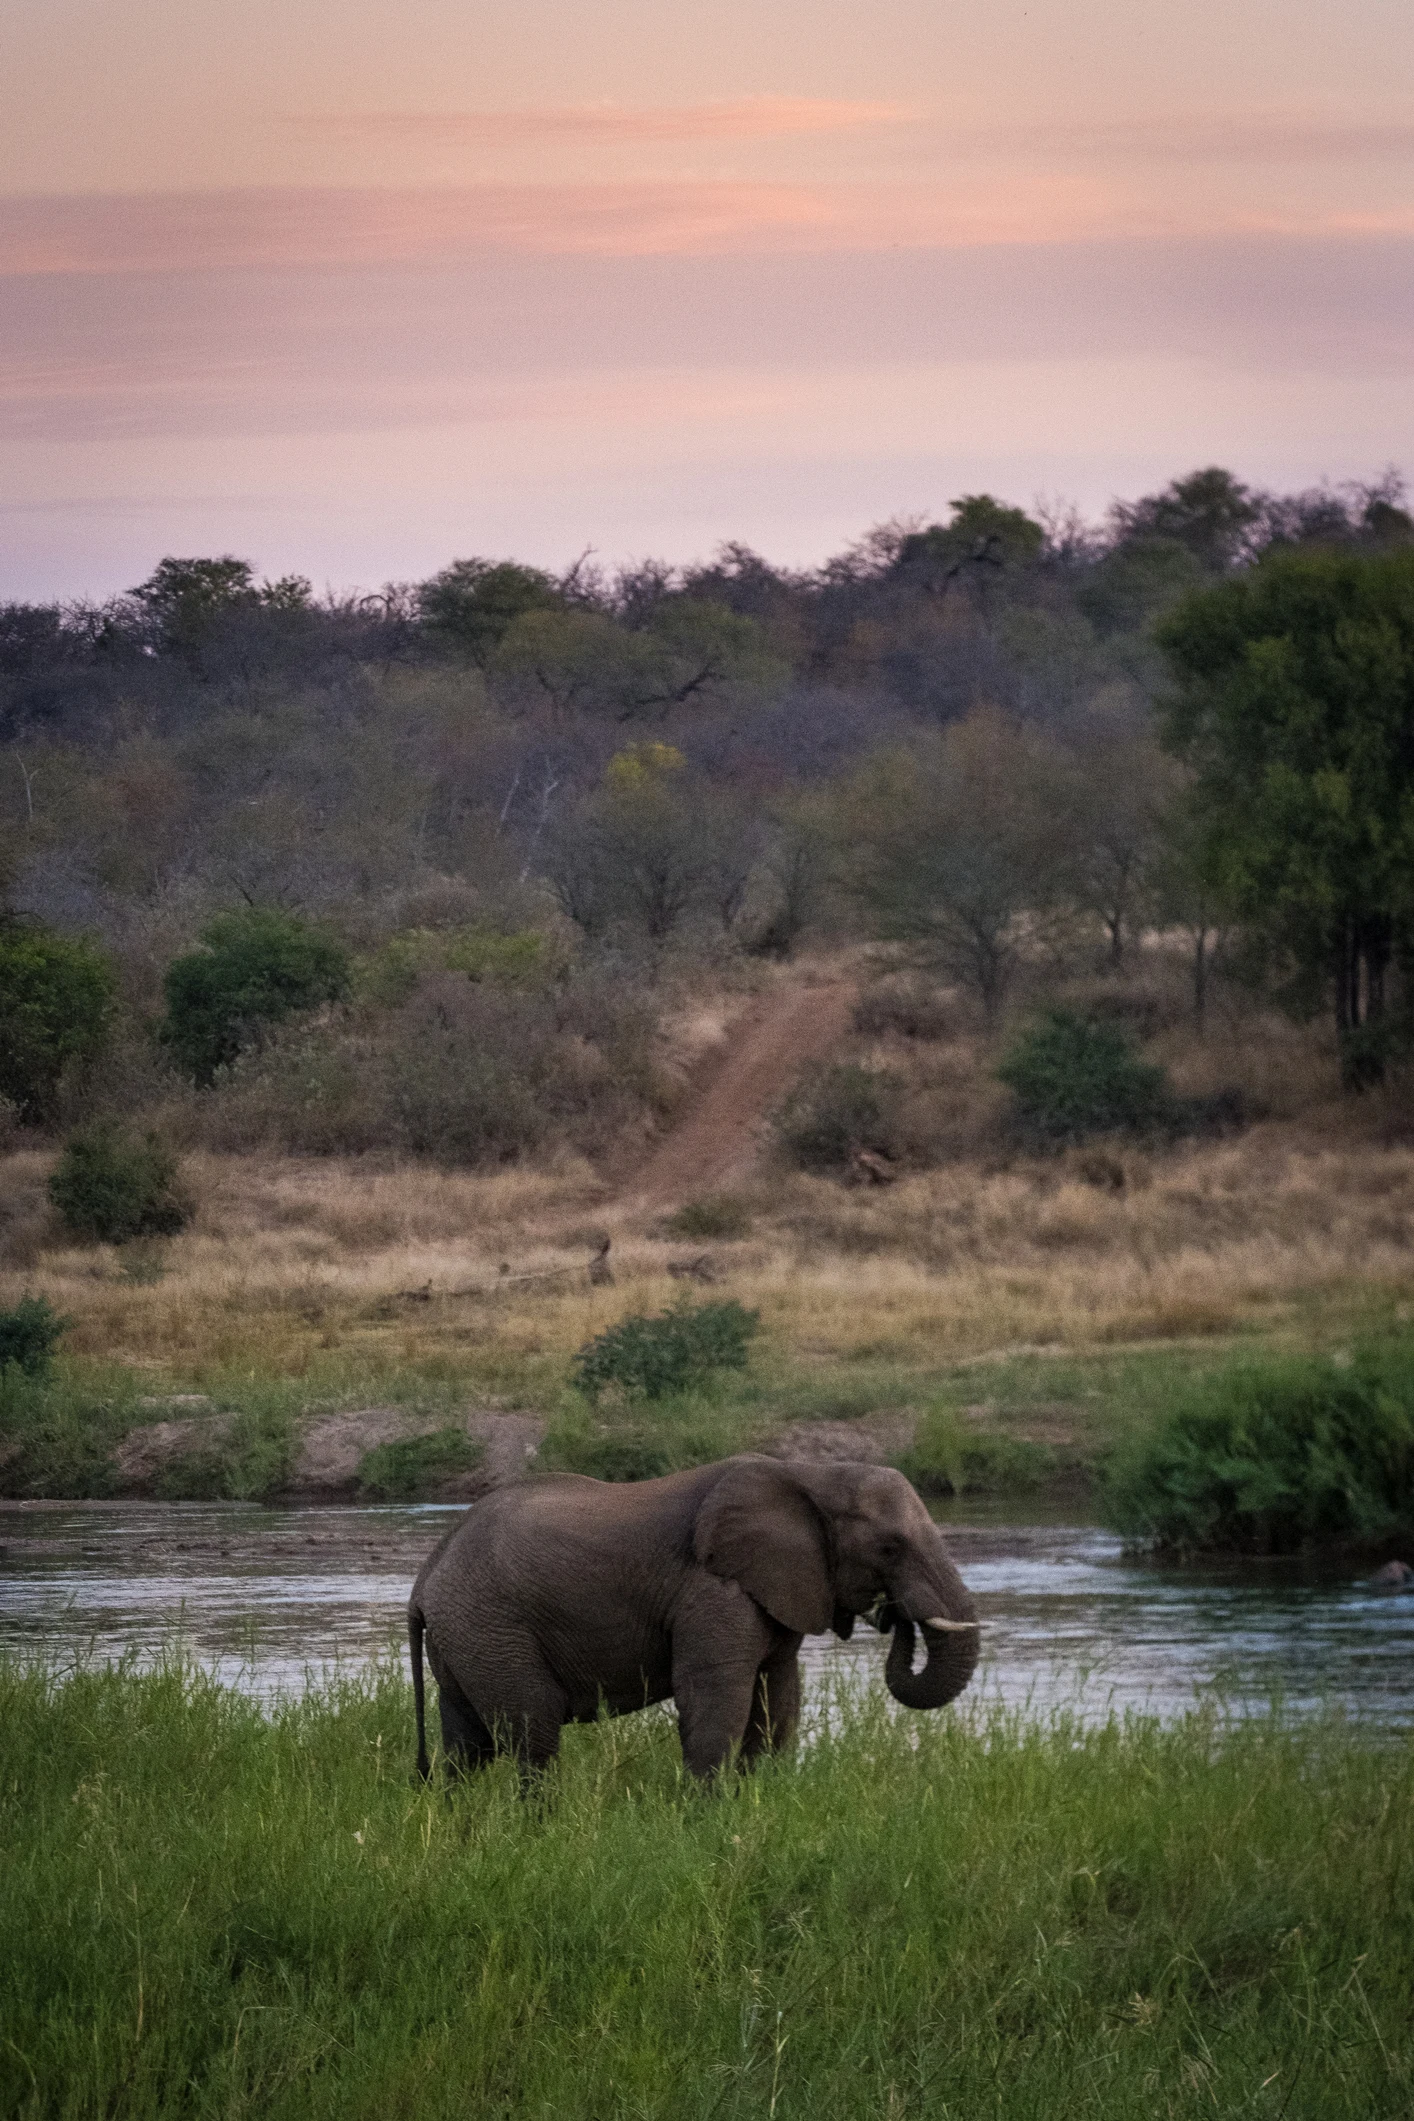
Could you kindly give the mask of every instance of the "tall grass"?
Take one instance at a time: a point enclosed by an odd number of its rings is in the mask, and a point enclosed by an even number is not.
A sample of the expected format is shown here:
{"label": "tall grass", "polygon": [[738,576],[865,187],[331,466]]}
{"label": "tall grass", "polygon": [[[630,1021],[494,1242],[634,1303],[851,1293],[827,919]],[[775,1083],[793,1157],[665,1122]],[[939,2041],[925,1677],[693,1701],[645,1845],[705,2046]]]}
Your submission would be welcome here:
{"label": "tall grass", "polygon": [[1368,1744],[1336,1723],[1296,1730],[1274,1723],[1036,1727],[1000,1714],[904,1719],[872,1700],[836,1708],[801,1754],[707,1798],[682,1787],[671,1725],[658,1714],[574,1732],[539,1797],[522,1803],[501,1767],[450,1796],[410,1785],[408,1688],[389,1670],[263,1714],[250,1702],[175,1667],[51,1676],[0,1667],[0,1993],[0,2111],[17,2116],[481,2117],[795,2117],[1251,2115],[1284,2121],[1353,2121],[1407,2113],[1414,2089],[1409,1997],[1414,1991],[1414,1750]]}

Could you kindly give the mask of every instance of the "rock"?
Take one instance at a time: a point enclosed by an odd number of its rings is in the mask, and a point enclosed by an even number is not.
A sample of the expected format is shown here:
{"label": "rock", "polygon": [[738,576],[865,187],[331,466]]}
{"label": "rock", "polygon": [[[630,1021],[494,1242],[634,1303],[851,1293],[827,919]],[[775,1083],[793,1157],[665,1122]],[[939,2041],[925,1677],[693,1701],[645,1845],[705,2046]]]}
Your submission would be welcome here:
{"label": "rock", "polygon": [[479,1411],[456,1417],[410,1415],[402,1410],[385,1406],[319,1416],[305,1427],[291,1482],[291,1493],[308,1500],[348,1500],[356,1496],[358,1467],[367,1452],[385,1444],[403,1441],[455,1425],[484,1447],[480,1463],[440,1485],[437,1500],[470,1501],[490,1489],[523,1476],[528,1459],[533,1456],[546,1427],[542,1419],[526,1414]]}
{"label": "rock", "polygon": [[1392,1559],[1376,1571],[1371,1581],[1380,1588],[1396,1590],[1414,1590],[1414,1568],[1402,1560]]}
{"label": "rock", "polygon": [[218,1448],[229,1434],[233,1417],[226,1414],[203,1418],[182,1418],[146,1424],[129,1431],[113,1450],[112,1461],[121,1488],[130,1492],[145,1492],[172,1462],[188,1457],[204,1447]]}

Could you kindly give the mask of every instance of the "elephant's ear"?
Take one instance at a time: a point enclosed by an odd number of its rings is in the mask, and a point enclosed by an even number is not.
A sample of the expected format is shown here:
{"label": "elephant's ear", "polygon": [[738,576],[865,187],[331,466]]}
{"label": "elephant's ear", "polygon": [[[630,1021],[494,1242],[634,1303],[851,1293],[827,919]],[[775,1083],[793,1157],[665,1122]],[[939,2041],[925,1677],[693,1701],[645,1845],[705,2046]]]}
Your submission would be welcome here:
{"label": "elephant's ear", "polygon": [[824,1633],[830,1626],[835,1608],[825,1523],[788,1467],[764,1458],[743,1457],[732,1464],[710,1491],[698,1512],[694,1543],[696,1558],[711,1572],[738,1585],[779,1624],[800,1633]]}

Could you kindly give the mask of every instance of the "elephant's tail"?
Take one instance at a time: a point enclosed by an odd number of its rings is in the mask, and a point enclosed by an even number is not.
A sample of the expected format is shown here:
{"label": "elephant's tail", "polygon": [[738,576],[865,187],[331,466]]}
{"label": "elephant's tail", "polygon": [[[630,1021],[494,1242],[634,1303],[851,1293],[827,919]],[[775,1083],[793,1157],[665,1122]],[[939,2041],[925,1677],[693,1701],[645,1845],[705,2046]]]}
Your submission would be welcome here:
{"label": "elephant's tail", "polygon": [[430,1780],[430,1765],[426,1747],[425,1724],[425,1702],[423,1660],[424,1617],[419,1607],[409,1605],[409,1637],[415,1709],[417,1748],[416,1768],[420,1780]]}

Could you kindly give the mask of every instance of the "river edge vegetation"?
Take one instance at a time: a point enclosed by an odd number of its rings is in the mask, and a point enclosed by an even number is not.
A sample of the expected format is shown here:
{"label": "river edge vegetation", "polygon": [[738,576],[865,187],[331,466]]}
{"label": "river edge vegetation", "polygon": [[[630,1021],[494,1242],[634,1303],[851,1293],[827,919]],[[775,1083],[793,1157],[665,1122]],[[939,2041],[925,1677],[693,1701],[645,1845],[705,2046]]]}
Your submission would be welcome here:
{"label": "river edge vegetation", "polygon": [[1250,2115],[1276,2121],[1396,2121],[1414,2096],[1414,1897],[1408,1824],[1414,1805],[1414,1749],[1362,1738],[1341,1722],[1226,1721],[1209,1709],[1167,1728],[1138,1718],[1095,1728],[1017,1718],[984,1703],[931,1718],[891,1714],[879,1696],[836,1701],[795,1755],[705,1798],[683,1787],[669,1718],[657,1713],[571,1732],[541,1796],[523,1802],[504,1763],[452,1796],[409,1780],[410,1689],[391,1668],[266,1709],[177,1664],[52,1674],[0,1665],[0,1944],[7,2015],[0,2050],[0,2111],[28,2121],[175,2115],[584,2117],[964,2117]]}
{"label": "river edge vegetation", "polygon": [[[319,1408],[409,1404],[444,1440],[421,1457],[450,1478],[457,1407],[528,1409],[548,1425],[541,1461],[634,1474],[830,1413],[963,1487],[1081,1483],[1113,1441],[1115,1350],[1158,1383],[1246,1345],[1332,1356],[1408,1321],[1414,1176],[1408,1093],[1414,1041],[1414,870],[1408,766],[1414,679],[1414,528],[1396,479],[1281,498],[1211,468],[1115,509],[1100,528],[964,495],[943,524],[886,526],[813,574],[787,574],[735,546],[707,566],[546,575],[510,562],[458,560],[429,581],[340,602],[231,558],[173,559],[103,609],[34,605],[0,610],[0,726],[15,755],[0,807],[0,1309],[42,1297],[71,1322],[53,1382],[11,1377],[0,1392],[0,1487],[30,1496],[123,1488],[113,1451],[135,1427],[170,1429],[163,1493],[285,1492],[302,1425]],[[815,977],[857,990],[852,1034],[777,1092],[774,1161],[736,1195],[635,1204],[631,1180],[743,1013]],[[662,1311],[687,1273],[761,1317],[750,1373],[643,1417],[569,1392],[575,1350],[635,1313]],[[585,1286],[584,1260],[609,1239],[615,1287]],[[1086,1384],[1037,1389],[1032,1357]],[[372,1469],[384,1493],[412,1478],[404,1459]]]}

